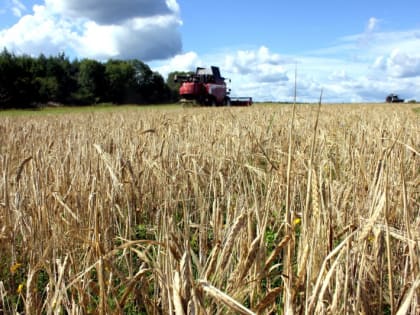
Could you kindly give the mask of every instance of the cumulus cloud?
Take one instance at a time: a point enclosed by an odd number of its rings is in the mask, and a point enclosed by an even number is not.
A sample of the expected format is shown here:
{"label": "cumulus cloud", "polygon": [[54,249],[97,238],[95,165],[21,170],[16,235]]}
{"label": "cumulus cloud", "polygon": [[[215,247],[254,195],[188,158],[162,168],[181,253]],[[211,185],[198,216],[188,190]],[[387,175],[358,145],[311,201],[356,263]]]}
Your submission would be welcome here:
{"label": "cumulus cloud", "polygon": [[13,14],[18,17],[21,17],[23,11],[26,11],[26,7],[21,1],[17,0],[12,0],[12,5],[13,3],[12,10]]}
{"label": "cumulus cloud", "polygon": [[[229,86],[232,90],[232,96],[251,96],[257,101],[293,101],[294,95],[294,72],[297,65],[297,102],[317,102],[322,88],[323,92],[323,103],[352,102],[372,102],[383,101],[387,94],[395,92],[408,99],[420,99],[418,92],[412,87],[420,86],[420,75],[408,78],[408,69],[414,69],[418,66],[412,50],[403,50],[391,51],[387,56],[377,55],[378,51],[387,50],[383,46],[387,44],[386,36],[382,34],[383,42],[377,42],[374,50],[365,50],[359,58],[348,59],[346,53],[347,45],[342,52],[343,58],[332,57],[328,56],[282,55],[271,51],[268,47],[262,46],[255,49],[239,50],[235,52],[220,53],[200,56],[194,52],[189,52],[172,58],[159,66],[151,68],[166,75],[172,71],[192,71],[198,66],[219,65],[223,76],[231,79]],[[354,47],[358,47],[358,37],[355,36],[352,43]],[[390,75],[387,70],[392,68],[395,75]],[[368,66],[370,57],[374,66]]]}
{"label": "cumulus cloud", "polygon": [[84,56],[94,58],[120,58],[127,59],[136,58],[146,61],[150,60],[167,58],[175,53],[180,51],[182,46],[181,39],[176,27],[178,22],[171,16],[163,16],[152,19],[148,18],[140,18],[132,19],[120,25],[102,25],[89,21],[83,24],[83,33],[75,41],[78,45],[74,47],[78,54]]}
{"label": "cumulus cloud", "polygon": [[373,69],[381,71],[390,77],[401,78],[409,78],[420,77],[420,54],[407,51],[402,51],[399,47],[391,51],[388,55],[382,55],[376,58],[372,66]]}
{"label": "cumulus cloud", "polygon": [[20,18],[27,9],[25,5],[23,4],[21,0],[3,0],[3,1],[0,5],[0,15],[8,14],[12,14],[14,16]]}
{"label": "cumulus cloud", "polygon": [[372,67],[373,69],[386,70],[386,58],[385,60],[384,56],[380,56],[375,59],[375,60]]}
{"label": "cumulus cloud", "polygon": [[71,30],[66,23],[58,21],[51,16],[44,6],[35,5],[33,8],[33,15],[26,15],[21,18],[18,23],[7,29],[0,32],[0,47],[5,47],[14,52],[19,53],[33,54],[36,55],[41,53],[48,54],[54,54],[65,49],[68,45],[68,41],[74,41],[75,34],[71,32]]}
{"label": "cumulus cloud", "polygon": [[388,72],[391,76],[400,77],[415,77],[420,76],[420,55],[412,56],[400,51],[399,49],[395,49],[386,60],[386,68]]}
{"label": "cumulus cloud", "polygon": [[257,49],[251,50],[239,50],[234,54],[227,54],[225,58],[225,65],[229,71],[242,74],[247,74],[253,72],[257,69],[264,73],[271,72],[275,72],[277,73],[282,70],[282,65],[291,62],[283,58],[277,53],[272,53],[266,46],[262,46]]}
{"label": "cumulus cloud", "polygon": [[259,72],[256,77],[256,78],[259,82],[276,83],[274,82],[284,81],[288,81],[289,79],[287,75],[283,72],[270,71],[266,72]]}
{"label": "cumulus cloud", "polygon": [[160,73],[166,78],[169,72],[178,71],[195,71],[196,67],[208,67],[214,65],[220,67],[221,75],[231,80],[227,83],[232,91],[232,96],[252,96],[257,100],[290,100],[290,85],[288,73],[291,67],[294,72],[294,60],[272,52],[265,46],[262,46],[254,49],[240,50],[233,52],[226,52],[200,56],[195,52],[189,52],[178,55],[168,60],[151,66],[152,68]]}
{"label": "cumulus cloud", "polygon": [[[245,49],[201,56],[193,52],[175,57],[156,69],[160,71],[164,66],[166,73],[177,70],[194,70],[196,66],[220,65],[222,75],[231,79],[230,86],[233,96],[251,96],[257,101],[293,101],[294,93],[294,72],[297,65],[297,102],[317,102],[322,88],[323,92],[323,102],[327,103],[348,102],[383,102],[388,93],[396,93],[406,99],[420,99],[419,89],[420,83],[420,57],[418,49],[419,29],[388,32],[377,32],[379,19],[371,18],[359,34],[355,34],[337,39],[336,44],[314,51],[308,51],[293,55],[286,55],[271,51],[269,47],[263,46],[253,49]],[[361,41],[366,39],[368,31],[372,35],[369,39],[369,43],[361,47]]]}
{"label": "cumulus cloud", "polygon": [[[375,39],[376,33],[378,29],[380,21],[381,20],[375,17],[371,17],[368,21],[365,29],[363,33],[359,35],[355,35],[359,38],[358,40],[358,44],[359,48],[362,47],[366,48],[367,47],[371,45],[372,45],[372,41]],[[350,36],[349,39],[352,40],[354,36]]]}
{"label": "cumulus cloud", "polygon": [[[182,44],[179,29],[181,22],[179,16],[179,8],[176,0],[82,0],[45,0],[44,5],[34,5],[33,13],[21,17],[19,21],[11,27],[0,31],[0,46],[5,47],[15,52],[36,55],[40,53],[51,54],[63,51],[70,52],[74,57],[103,59],[114,58],[136,58],[145,61],[168,58],[180,52],[182,48]],[[13,0],[18,4],[19,0]]]}
{"label": "cumulus cloud", "polygon": [[170,72],[177,71],[182,71],[186,72],[191,71],[195,71],[196,67],[201,66],[205,66],[205,65],[196,52],[187,52],[185,53],[176,55],[176,56],[166,61],[162,64],[155,67],[154,68],[155,71],[159,72],[162,76],[166,78]]}
{"label": "cumulus cloud", "polygon": [[46,0],[46,5],[50,7],[56,12],[64,16],[75,18],[85,18],[100,24],[108,25],[117,23],[117,24],[133,18],[167,15],[171,14],[171,10],[165,0],[83,0]]}
{"label": "cumulus cloud", "polygon": [[349,81],[350,79],[350,78],[346,70],[340,69],[342,70],[335,70],[329,75],[328,79],[332,81],[336,81],[340,82]]}
{"label": "cumulus cloud", "polygon": [[372,32],[376,29],[378,25],[380,20],[374,17],[372,17],[368,20],[367,29],[366,27],[366,32]]}
{"label": "cumulus cloud", "polygon": [[231,87],[233,96],[251,96],[260,101],[277,100],[290,100],[290,90],[289,73],[291,69],[294,69],[295,63],[294,59],[273,52],[265,45],[255,49],[239,50],[233,53],[226,53],[223,58],[217,58],[222,61],[221,64],[223,75],[231,78]]}
{"label": "cumulus cloud", "polygon": [[[383,101],[388,93],[396,93],[407,99],[420,99],[418,87],[420,86],[420,56],[418,50],[418,38],[419,30],[410,30],[395,32],[376,32],[380,19],[373,18],[368,21],[368,26],[362,33],[346,37],[344,41],[335,46],[327,47],[324,51],[308,52],[300,55],[288,56],[270,52],[268,48],[264,48],[268,53],[268,58],[260,58],[263,54],[259,53],[260,49],[235,53],[227,56],[225,64],[235,75],[232,76],[232,84],[237,94],[250,94],[257,100],[268,100],[289,101],[293,100],[294,70],[296,63],[298,71],[297,84],[298,89],[297,94],[298,102],[315,102],[319,97],[320,90],[324,89],[323,102],[374,102]],[[371,32],[370,43],[361,49],[360,43],[362,38],[366,39],[367,31]],[[275,62],[266,62],[274,59]]]}

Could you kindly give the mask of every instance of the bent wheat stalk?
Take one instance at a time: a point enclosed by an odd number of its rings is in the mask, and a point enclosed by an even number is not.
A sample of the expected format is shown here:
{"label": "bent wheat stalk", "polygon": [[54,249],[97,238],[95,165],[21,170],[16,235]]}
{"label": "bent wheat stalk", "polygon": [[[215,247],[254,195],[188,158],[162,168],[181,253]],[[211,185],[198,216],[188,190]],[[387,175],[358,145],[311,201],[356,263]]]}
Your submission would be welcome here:
{"label": "bent wheat stalk", "polygon": [[217,301],[221,302],[231,310],[243,315],[256,315],[256,314],[235,300],[231,297],[210,284],[206,281],[200,280],[198,283],[200,288],[210,296]]}

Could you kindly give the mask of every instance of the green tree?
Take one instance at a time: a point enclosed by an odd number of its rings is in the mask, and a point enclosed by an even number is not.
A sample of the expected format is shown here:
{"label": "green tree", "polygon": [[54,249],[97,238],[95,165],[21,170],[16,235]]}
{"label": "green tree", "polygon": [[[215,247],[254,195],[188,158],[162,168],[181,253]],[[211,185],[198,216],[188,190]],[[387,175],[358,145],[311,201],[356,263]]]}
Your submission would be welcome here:
{"label": "green tree", "polygon": [[77,74],[78,70],[77,61],[76,62],[76,68],[64,53],[62,53],[55,56],[51,56],[45,60],[40,56],[37,61],[41,64],[40,68],[44,70],[42,77],[46,80],[43,81],[44,85],[43,90],[47,91],[48,101],[51,101],[63,103],[68,103],[72,101],[72,94],[77,88]]}
{"label": "green tree", "polygon": [[132,60],[131,63],[135,70],[135,78],[137,86],[138,98],[137,103],[160,103],[168,101],[170,98],[170,93],[169,89],[166,85],[162,76],[158,73],[151,70],[149,66],[142,62],[138,60]]}
{"label": "green tree", "polygon": [[38,91],[38,99],[41,103],[45,103],[49,101],[58,101],[60,93],[60,88],[59,83],[56,76],[48,73],[47,72],[49,60],[42,53],[35,61],[32,69],[33,81]]}
{"label": "green tree", "polygon": [[148,103],[149,99],[149,96],[152,92],[153,88],[153,72],[148,65],[139,60],[131,60],[130,63],[133,67],[135,72],[135,77],[137,97],[136,103]]}
{"label": "green tree", "polygon": [[160,103],[167,102],[171,101],[172,97],[172,94],[170,89],[166,83],[165,82],[162,76],[157,72],[153,72],[152,77],[152,84],[153,88],[148,96],[148,101],[151,103]]}
{"label": "green tree", "polygon": [[167,102],[173,98],[173,92],[160,74],[152,71],[148,65],[139,60],[109,60],[104,64],[93,59],[73,60],[71,63],[64,53],[48,57],[42,54],[37,59],[26,55],[16,56],[5,49],[0,54],[0,108],[13,107],[24,107],[47,103],[51,101],[66,104],[89,104],[107,101],[119,104],[124,103],[135,103],[139,104]]}
{"label": "green tree", "polygon": [[4,49],[0,55],[0,108],[5,108],[9,107],[14,98],[13,91],[13,82],[15,70],[16,66],[14,60],[14,56],[5,49]]}
{"label": "green tree", "polygon": [[136,84],[135,75],[135,71],[133,67],[130,63],[126,61],[116,60],[109,60],[105,65],[105,74],[107,85],[107,100],[117,104],[128,103],[132,102],[135,98],[135,88]]}
{"label": "green tree", "polygon": [[18,108],[29,107],[34,105],[38,98],[37,87],[33,80],[32,71],[34,59],[26,55],[16,56],[10,53],[5,48],[0,55],[0,107],[5,108],[13,107]]}
{"label": "green tree", "polygon": [[101,63],[95,60],[87,59],[83,59],[80,63],[78,75],[78,80],[79,88],[77,94],[80,102],[87,104],[97,103],[101,101],[104,101],[105,97],[106,80],[105,79],[105,66]]}

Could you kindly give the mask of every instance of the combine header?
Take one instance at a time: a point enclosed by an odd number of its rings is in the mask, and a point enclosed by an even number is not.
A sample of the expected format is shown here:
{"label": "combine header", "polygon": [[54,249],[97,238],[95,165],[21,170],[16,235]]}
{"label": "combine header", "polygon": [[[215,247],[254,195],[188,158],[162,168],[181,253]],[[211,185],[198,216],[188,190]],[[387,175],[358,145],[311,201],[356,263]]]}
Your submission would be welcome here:
{"label": "combine header", "polygon": [[229,97],[230,89],[227,88],[225,78],[221,76],[219,68],[212,65],[210,69],[198,67],[195,74],[186,76],[175,76],[174,81],[177,82],[182,82],[179,91],[182,103],[194,102],[200,105],[211,106],[248,106],[252,105],[252,97]]}

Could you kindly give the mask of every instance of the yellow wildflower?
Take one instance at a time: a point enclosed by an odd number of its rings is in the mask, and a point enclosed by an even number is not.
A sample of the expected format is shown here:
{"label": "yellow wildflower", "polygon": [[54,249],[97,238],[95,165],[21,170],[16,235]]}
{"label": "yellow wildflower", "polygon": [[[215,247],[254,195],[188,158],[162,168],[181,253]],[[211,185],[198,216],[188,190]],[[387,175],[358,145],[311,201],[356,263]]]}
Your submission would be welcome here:
{"label": "yellow wildflower", "polygon": [[301,219],[299,218],[295,218],[293,221],[293,226],[296,226],[301,224]]}
{"label": "yellow wildflower", "polygon": [[24,286],[24,285],[22,282],[21,285],[20,283],[16,291],[19,295],[22,291]]}
{"label": "yellow wildflower", "polygon": [[17,271],[22,265],[21,263],[17,263],[13,264],[10,268],[10,272],[13,274],[15,274]]}

